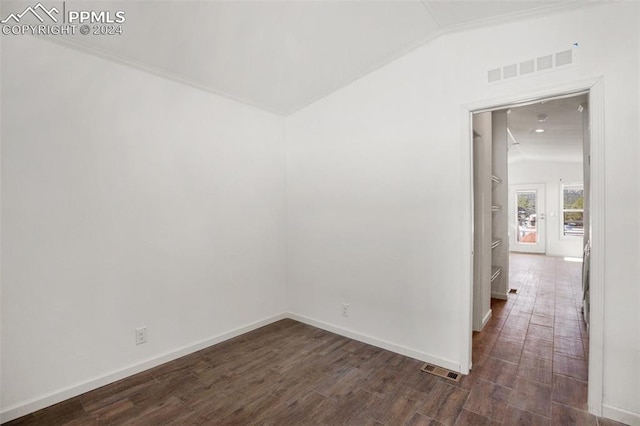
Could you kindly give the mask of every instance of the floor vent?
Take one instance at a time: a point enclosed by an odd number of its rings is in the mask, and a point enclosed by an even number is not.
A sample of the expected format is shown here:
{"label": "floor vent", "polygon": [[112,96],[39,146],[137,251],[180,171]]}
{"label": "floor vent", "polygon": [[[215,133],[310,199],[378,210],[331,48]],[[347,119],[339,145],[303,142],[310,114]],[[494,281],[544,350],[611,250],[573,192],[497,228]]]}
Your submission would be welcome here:
{"label": "floor vent", "polygon": [[510,294],[518,294],[519,290],[520,289],[511,288],[509,291]]}
{"label": "floor vent", "polygon": [[421,369],[421,371],[427,372],[443,378],[457,382],[460,380],[461,374],[450,370],[446,369],[427,363],[425,363]]}

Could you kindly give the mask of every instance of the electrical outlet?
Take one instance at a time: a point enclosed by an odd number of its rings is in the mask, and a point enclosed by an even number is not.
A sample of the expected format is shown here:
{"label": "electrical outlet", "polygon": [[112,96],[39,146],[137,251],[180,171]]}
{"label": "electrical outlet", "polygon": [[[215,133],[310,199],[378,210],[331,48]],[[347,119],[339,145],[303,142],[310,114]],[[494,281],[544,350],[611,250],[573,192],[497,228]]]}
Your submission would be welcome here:
{"label": "electrical outlet", "polygon": [[146,327],[140,327],[135,330],[135,337],[136,345],[139,345],[147,342],[147,331]]}
{"label": "electrical outlet", "polygon": [[342,315],[345,317],[349,317],[349,304],[343,303],[342,306]]}

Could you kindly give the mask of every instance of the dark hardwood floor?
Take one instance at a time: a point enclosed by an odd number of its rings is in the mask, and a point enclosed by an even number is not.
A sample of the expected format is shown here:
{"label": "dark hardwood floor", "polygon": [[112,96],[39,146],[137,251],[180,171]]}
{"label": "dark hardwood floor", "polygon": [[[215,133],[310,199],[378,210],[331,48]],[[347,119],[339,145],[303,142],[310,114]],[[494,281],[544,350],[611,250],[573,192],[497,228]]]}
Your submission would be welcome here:
{"label": "dark hardwood floor", "polygon": [[422,362],[290,320],[284,320],[7,423],[13,425],[195,425],[206,424],[229,425],[338,425],[342,424],[361,425],[381,424],[396,425],[615,425],[619,423],[595,417],[586,412],[588,338],[580,318],[580,265],[542,256],[516,255],[512,264],[512,282],[520,291],[507,301],[492,301],[493,318],[481,333],[475,333],[473,339],[474,370],[457,384],[420,371]]}

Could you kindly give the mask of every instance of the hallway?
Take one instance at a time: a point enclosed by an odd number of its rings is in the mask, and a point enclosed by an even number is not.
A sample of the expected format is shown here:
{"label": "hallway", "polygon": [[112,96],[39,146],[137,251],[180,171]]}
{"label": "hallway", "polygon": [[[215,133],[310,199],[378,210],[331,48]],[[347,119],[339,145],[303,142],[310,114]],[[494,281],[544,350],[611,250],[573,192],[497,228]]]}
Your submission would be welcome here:
{"label": "hallway", "polygon": [[510,289],[518,289],[517,294],[510,294],[507,301],[492,299],[492,318],[482,332],[473,334],[473,372],[466,378],[473,389],[480,385],[486,388],[486,392],[508,395],[507,423],[522,424],[555,424],[619,424],[608,420],[598,419],[587,412],[588,346],[589,341],[585,324],[581,317],[582,284],[581,279],[582,263],[566,261],[562,258],[539,255],[511,253],[510,258]]}

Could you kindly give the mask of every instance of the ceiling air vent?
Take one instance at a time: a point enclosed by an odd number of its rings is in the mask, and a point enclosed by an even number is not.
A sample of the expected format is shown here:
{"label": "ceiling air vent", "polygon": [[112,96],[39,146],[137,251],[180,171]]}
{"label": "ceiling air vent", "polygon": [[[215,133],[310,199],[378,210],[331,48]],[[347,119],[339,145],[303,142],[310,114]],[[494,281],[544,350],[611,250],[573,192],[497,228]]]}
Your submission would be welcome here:
{"label": "ceiling air vent", "polygon": [[521,61],[519,65],[520,67],[520,75],[528,74],[534,72],[535,70],[535,63],[533,59],[530,60],[522,62]]}
{"label": "ceiling air vent", "polygon": [[572,50],[565,50],[567,51],[560,52],[555,54],[555,60],[556,66],[560,66],[567,65],[572,63]]}
{"label": "ceiling air vent", "polygon": [[537,65],[537,70],[539,71],[552,68],[553,66],[553,57],[552,55],[548,55],[546,56],[540,57],[536,59]]}
{"label": "ceiling air vent", "polygon": [[543,71],[551,70],[573,64],[575,63],[575,50],[578,46],[578,43],[574,43],[574,48],[558,52],[554,54],[549,54],[530,59],[489,70],[487,73],[487,83],[494,83],[518,77],[532,74]]}
{"label": "ceiling air vent", "polygon": [[501,70],[502,69],[498,68],[496,69],[495,69],[488,71],[488,82],[490,83],[498,81],[500,81],[502,77],[501,76]]}
{"label": "ceiling air vent", "polygon": [[512,78],[517,76],[518,75],[518,71],[517,64],[514,64],[503,67],[503,78],[507,79],[508,78]]}

